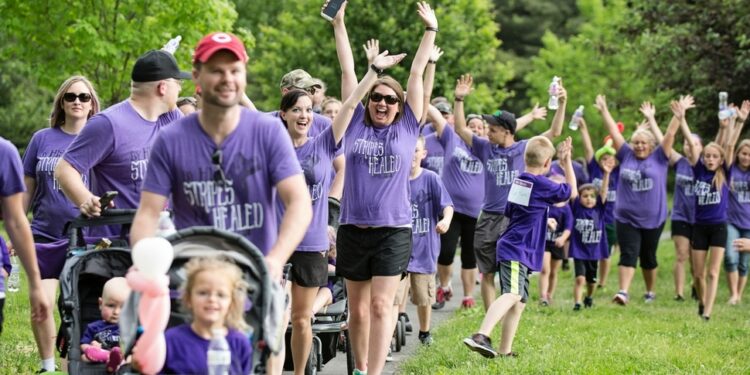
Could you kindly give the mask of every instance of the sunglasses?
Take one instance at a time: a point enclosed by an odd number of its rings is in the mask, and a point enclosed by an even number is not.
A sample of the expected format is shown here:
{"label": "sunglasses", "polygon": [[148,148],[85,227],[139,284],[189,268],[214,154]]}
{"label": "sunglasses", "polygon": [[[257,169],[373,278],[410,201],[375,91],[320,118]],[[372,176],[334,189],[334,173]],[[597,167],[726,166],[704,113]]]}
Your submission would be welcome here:
{"label": "sunglasses", "polygon": [[67,102],[73,103],[77,99],[81,102],[83,103],[88,102],[92,100],[92,95],[88,93],[82,93],[78,94],[72,93],[65,93],[63,96],[63,100]]}
{"label": "sunglasses", "polygon": [[398,97],[393,95],[383,95],[379,93],[375,92],[374,92],[370,94],[370,101],[374,103],[378,103],[382,101],[383,100],[385,100],[386,104],[391,105],[393,105],[399,103],[400,101]]}
{"label": "sunglasses", "polygon": [[213,178],[216,185],[223,187],[229,186],[224,170],[223,172],[222,164],[223,158],[221,150],[217,149],[212,156],[212,163],[215,169]]}

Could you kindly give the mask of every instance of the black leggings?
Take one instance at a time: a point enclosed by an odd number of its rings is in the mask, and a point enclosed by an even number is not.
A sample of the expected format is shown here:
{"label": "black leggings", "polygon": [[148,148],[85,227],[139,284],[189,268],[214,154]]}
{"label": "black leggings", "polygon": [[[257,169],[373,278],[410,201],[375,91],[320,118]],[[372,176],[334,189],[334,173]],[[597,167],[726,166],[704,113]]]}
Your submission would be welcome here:
{"label": "black leggings", "polygon": [[641,268],[647,270],[655,269],[658,265],[656,256],[659,240],[664,226],[664,222],[658,228],[648,229],[638,228],[622,222],[617,221],[616,226],[617,236],[619,241],[621,253],[619,266],[631,267],[635,268],[640,257]]}
{"label": "black leggings", "polygon": [[476,268],[476,260],[474,252],[474,233],[477,219],[470,216],[455,212],[448,231],[441,236],[441,250],[438,259],[438,265],[448,266],[453,264],[459,238],[461,239],[461,269],[471,269]]}

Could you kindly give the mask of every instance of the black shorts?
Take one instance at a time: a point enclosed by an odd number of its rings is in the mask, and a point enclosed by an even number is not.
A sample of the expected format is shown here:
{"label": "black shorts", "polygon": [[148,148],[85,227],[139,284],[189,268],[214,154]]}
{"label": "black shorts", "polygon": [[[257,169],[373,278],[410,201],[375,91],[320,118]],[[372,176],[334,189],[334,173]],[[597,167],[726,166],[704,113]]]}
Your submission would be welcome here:
{"label": "black shorts", "polygon": [[474,252],[474,235],[477,219],[467,215],[456,212],[453,216],[450,226],[447,232],[441,235],[441,248],[438,260],[438,265],[448,266],[453,264],[459,239],[461,240],[461,269],[471,269],[476,268],[476,258]]}
{"label": "black shorts", "polygon": [[287,262],[292,264],[290,271],[289,280],[298,285],[304,287],[319,287],[327,285],[328,277],[328,260],[326,256],[326,252],[313,252],[295,251]]}
{"label": "black shorts", "polygon": [[659,227],[650,229],[637,228],[631,225],[617,221],[616,226],[617,236],[619,240],[621,253],[618,265],[635,268],[640,257],[641,268],[647,270],[654,269],[658,267],[656,252],[664,224],[663,222]]}
{"label": "black shorts", "polygon": [[545,250],[546,252],[550,252],[551,254],[551,259],[554,260],[561,260],[565,259],[564,248],[558,248],[554,246],[546,245]]}
{"label": "black shorts", "polygon": [[619,244],[617,236],[616,227],[614,223],[612,224],[605,224],[605,230],[607,237],[607,242],[608,248],[611,254],[612,248],[612,247]]}
{"label": "black shorts", "polygon": [[354,281],[362,281],[371,280],[373,276],[390,276],[405,275],[412,248],[412,232],[411,227],[406,228],[392,227],[376,227],[362,228],[348,224],[339,226],[337,234],[337,246],[336,275]]}
{"label": "black shorts", "polygon": [[474,240],[474,248],[476,260],[479,271],[484,274],[494,274],[497,270],[497,244],[498,240],[508,227],[509,223],[509,219],[501,214],[496,214],[482,211],[477,221]]}
{"label": "black shorts", "polygon": [[597,282],[597,278],[598,260],[582,260],[574,259],[575,276],[578,277],[584,276],[588,284],[593,284]]}
{"label": "black shorts", "polygon": [[526,303],[528,299],[529,274],[530,272],[526,266],[517,261],[502,261],[497,263],[496,267],[498,268],[500,275],[500,279],[501,295],[508,293],[519,295],[522,303]]}
{"label": "black shorts", "polygon": [[693,226],[691,241],[692,250],[698,250],[707,251],[711,247],[720,247],[724,248],[727,244],[727,227],[726,223],[718,224],[700,224],[696,223]]}
{"label": "black shorts", "polygon": [[671,236],[681,236],[690,239],[692,238],[693,225],[685,221],[672,220],[671,225]]}

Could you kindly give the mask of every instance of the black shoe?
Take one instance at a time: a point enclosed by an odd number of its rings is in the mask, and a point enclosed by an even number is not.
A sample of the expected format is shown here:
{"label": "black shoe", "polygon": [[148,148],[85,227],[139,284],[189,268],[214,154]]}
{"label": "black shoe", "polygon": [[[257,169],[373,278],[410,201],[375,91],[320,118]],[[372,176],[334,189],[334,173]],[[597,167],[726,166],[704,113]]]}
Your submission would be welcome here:
{"label": "black shoe", "polygon": [[691,290],[691,297],[692,299],[697,301],[698,300],[698,296],[697,291],[695,287],[692,287]]}
{"label": "black shoe", "polygon": [[583,301],[584,307],[589,308],[591,308],[593,305],[593,301],[592,297],[585,297]]}
{"label": "black shoe", "polygon": [[705,322],[708,322],[710,320],[710,316],[707,316],[703,315],[702,318]]}
{"label": "black shoe", "polygon": [[573,310],[574,311],[580,311],[581,309],[581,304],[579,303],[575,303]]}
{"label": "black shoe", "polygon": [[704,305],[700,304],[699,303],[698,310],[698,314],[699,316],[703,316],[704,309]]}
{"label": "black shoe", "polygon": [[483,356],[487,358],[494,358],[498,356],[498,354],[492,347],[490,338],[480,333],[476,333],[469,338],[463,340],[464,344],[468,347],[473,351],[477,352]]}
{"label": "black shoe", "polygon": [[563,259],[562,262],[562,270],[566,271],[570,269],[569,262],[569,260],[567,259]]}
{"label": "black shoe", "polygon": [[436,303],[432,304],[431,308],[434,310],[438,310],[443,308],[445,305],[446,300],[444,291],[442,287],[438,287],[436,293]]}
{"label": "black shoe", "polygon": [[675,301],[680,302],[684,302],[685,300],[683,296],[681,295],[677,295],[674,299]]}

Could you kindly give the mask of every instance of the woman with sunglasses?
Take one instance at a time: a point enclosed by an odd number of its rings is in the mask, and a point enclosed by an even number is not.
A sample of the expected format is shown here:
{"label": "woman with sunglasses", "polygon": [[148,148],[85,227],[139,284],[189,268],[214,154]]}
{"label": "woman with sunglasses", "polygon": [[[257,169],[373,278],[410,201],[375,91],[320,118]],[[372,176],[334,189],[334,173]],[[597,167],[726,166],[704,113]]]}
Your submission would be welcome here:
{"label": "woman with sunglasses", "polygon": [[[419,134],[419,121],[424,111],[423,76],[438,30],[438,20],[429,4],[421,2],[417,4],[417,12],[426,29],[412,63],[405,93],[401,85],[389,76],[380,76],[369,93],[365,105],[358,105],[345,135],[346,171],[340,223],[337,238],[337,274],[345,278],[349,298],[350,314],[349,326],[355,361],[355,374],[378,374],[382,372],[394,328],[392,310],[399,281],[406,269],[411,253],[411,208],[409,198],[409,168]],[[357,83],[353,57],[344,22],[346,2],[332,21],[339,60],[342,71],[342,98],[349,97]],[[368,44],[368,61],[376,56],[377,45]],[[370,63],[367,74],[383,74],[382,70]]]}
{"label": "woman with sunglasses", "polygon": [[[279,116],[285,124],[304,174],[313,205],[313,219],[303,239],[289,260],[292,265],[290,272],[291,287],[292,351],[295,374],[304,373],[312,341],[311,323],[313,303],[320,287],[327,285],[328,263],[326,253],[329,248],[328,229],[328,205],[327,194],[332,182],[333,162],[357,105],[377,80],[375,69],[382,70],[397,64],[405,55],[388,56],[387,51],[376,56],[372,62],[373,66],[343,104],[339,113],[330,126],[314,137],[307,136],[313,121],[313,97],[307,91],[296,89],[286,92],[281,101]],[[283,216],[283,206],[276,205],[282,212],[278,217]]]}
{"label": "woman with sunglasses", "polygon": [[[79,214],[78,208],[66,198],[54,177],[54,170],[60,157],[84,126],[89,118],[99,111],[99,100],[90,81],[82,76],[72,76],[61,85],[55,97],[50,117],[50,127],[35,132],[23,157],[25,191],[22,204],[27,212],[30,206],[33,213],[31,228],[35,244],[65,241],[63,226]],[[32,327],[42,361],[41,365],[43,370],[54,371],[54,345],[56,329],[52,313],[50,310],[46,320]],[[47,252],[38,254],[43,287],[50,306],[54,306],[55,298],[59,275],[64,259]],[[56,267],[40,267],[45,264],[58,264]],[[89,176],[83,175],[86,184]]]}

